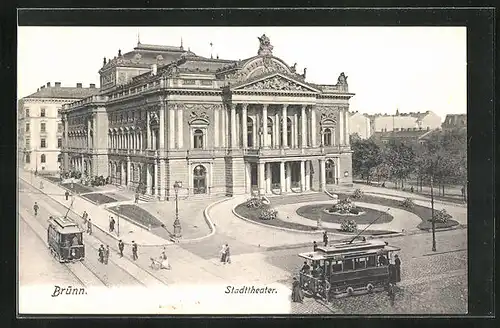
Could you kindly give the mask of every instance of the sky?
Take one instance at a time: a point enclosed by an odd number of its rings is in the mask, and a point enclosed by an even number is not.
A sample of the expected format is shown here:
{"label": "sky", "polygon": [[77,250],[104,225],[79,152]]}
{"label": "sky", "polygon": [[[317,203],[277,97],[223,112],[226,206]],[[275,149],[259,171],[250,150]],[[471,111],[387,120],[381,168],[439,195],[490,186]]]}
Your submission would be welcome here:
{"label": "sky", "polygon": [[290,66],[297,62],[297,72],[301,73],[307,67],[307,81],[319,84],[336,84],[341,71],[348,77],[349,91],[356,94],[350,101],[350,110],[366,113],[395,113],[397,108],[401,113],[432,110],[443,118],[450,113],[466,113],[467,99],[466,27],[18,27],[18,97],[22,98],[34,92],[48,82],[61,82],[63,86],[75,86],[78,81],[87,86],[91,83],[99,84],[98,70],[102,67],[103,57],[111,58],[117,55],[119,49],[124,53],[131,51],[137,44],[138,35],[142,44],[152,44],[180,46],[182,38],[184,49],[188,48],[197,55],[225,59],[245,59],[256,55],[259,47],[258,37],[265,33],[269,38],[274,48],[273,55],[282,59]]}

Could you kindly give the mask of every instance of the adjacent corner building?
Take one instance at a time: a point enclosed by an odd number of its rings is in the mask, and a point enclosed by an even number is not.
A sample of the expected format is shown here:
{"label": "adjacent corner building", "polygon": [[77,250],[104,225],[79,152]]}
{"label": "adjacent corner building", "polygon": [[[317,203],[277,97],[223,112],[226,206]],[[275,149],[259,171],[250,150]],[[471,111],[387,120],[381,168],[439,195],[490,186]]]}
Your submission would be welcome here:
{"label": "adjacent corner building", "polygon": [[90,176],[101,175],[110,177],[112,182],[144,193],[156,199],[168,199],[174,195],[173,183],[182,182],[181,193],[187,196],[199,195],[274,194],[322,190],[340,185],[352,185],[351,152],[349,141],[349,99],[355,95],[348,90],[347,76],[342,72],[331,84],[318,84],[307,81],[306,70],[301,73],[273,54],[273,48],[268,37],[263,34],[255,56],[242,60],[231,60],[199,56],[183,47],[138,44],[134,49],[109,60],[104,58],[100,70],[100,92],[63,106],[62,117],[64,136],[62,149],[64,168],[79,170]]}

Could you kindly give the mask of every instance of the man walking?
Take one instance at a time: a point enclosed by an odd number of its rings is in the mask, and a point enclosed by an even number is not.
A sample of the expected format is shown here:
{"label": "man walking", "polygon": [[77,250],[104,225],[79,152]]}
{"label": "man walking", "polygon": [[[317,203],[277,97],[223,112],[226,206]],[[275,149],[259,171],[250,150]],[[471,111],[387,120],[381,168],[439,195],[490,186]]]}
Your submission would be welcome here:
{"label": "man walking", "polygon": [[99,262],[104,263],[104,248],[102,244],[101,244],[98,250]]}
{"label": "man walking", "polygon": [[65,194],[65,199],[68,200],[70,193],[69,195],[69,191],[66,191]]}
{"label": "man walking", "polygon": [[323,234],[323,238],[324,246],[326,247],[328,244],[328,236],[326,231],[325,230]]}
{"label": "man walking", "polygon": [[104,264],[107,265],[108,263],[110,251],[109,249],[109,245],[106,245],[106,249],[104,251]]}
{"label": "man walking", "polygon": [[37,214],[39,207],[36,201],[33,207],[34,211],[34,215],[37,216]]}
{"label": "man walking", "polygon": [[317,251],[317,248],[318,246],[316,241],[314,241],[313,244],[313,251]]}
{"label": "man walking", "polygon": [[395,280],[396,282],[400,282],[401,280],[401,261],[398,255],[395,255]]}
{"label": "man walking", "polygon": [[87,224],[87,232],[90,236],[92,233],[92,225],[91,220],[89,217]]}
{"label": "man walking", "polygon": [[134,242],[136,241],[132,241],[132,257],[134,261],[138,259],[138,255],[137,253],[138,247],[136,243]]}
{"label": "man walking", "polygon": [[109,232],[112,233],[114,231],[115,221],[113,217],[111,215],[109,223]]}
{"label": "man walking", "polygon": [[121,240],[120,239],[118,245],[120,256],[121,257],[123,257],[124,245],[123,241]]}
{"label": "man walking", "polygon": [[85,225],[87,224],[88,214],[85,210],[82,215],[83,220]]}

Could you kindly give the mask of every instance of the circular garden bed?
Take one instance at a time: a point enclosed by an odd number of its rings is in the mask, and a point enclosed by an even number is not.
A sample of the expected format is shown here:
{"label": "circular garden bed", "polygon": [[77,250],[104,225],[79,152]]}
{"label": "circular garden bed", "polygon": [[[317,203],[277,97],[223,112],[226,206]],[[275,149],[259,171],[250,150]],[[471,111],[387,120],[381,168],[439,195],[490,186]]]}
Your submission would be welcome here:
{"label": "circular garden bed", "polygon": [[315,205],[306,205],[301,207],[296,210],[297,214],[307,219],[313,220],[317,220],[319,218],[324,222],[336,223],[340,224],[347,219],[350,220],[354,220],[358,224],[369,224],[375,220],[375,219],[380,218],[373,225],[377,224],[391,222],[394,217],[387,213],[369,208],[363,207],[356,207],[363,212],[363,214],[348,216],[343,214],[331,213],[327,213],[327,209],[331,208],[331,204],[317,204]]}

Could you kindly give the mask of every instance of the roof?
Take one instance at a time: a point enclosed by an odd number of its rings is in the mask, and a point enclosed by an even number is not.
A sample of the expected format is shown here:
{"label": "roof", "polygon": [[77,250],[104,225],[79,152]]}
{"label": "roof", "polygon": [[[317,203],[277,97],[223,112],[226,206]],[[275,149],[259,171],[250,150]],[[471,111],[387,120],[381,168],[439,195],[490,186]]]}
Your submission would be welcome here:
{"label": "roof", "polygon": [[178,66],[180,71],[191,72],[207,72],[214,73],[221,68],[225,66],[229,63],[234,62],[229,60],[208,58],[197,56],[185,56],[185,60]]}
{"label": "roof", "polygon": [[417,138],[417,139],[421,137],[429,132],[431,132],[425,129],[418,130],[420,129],[415,130],[411,129],[413,130],[393,131],[377,131],[372,134],[376,138]]}
{"label": "roof", "polygon": [[36,92],[23,98],[55,98],[78,99],[82,99],[94,95],[98,94],[100,90],[99,88],[88,88],[66,87],[58,87],[52,86],[54,87],[45,87],[40,89]]}
{"label": "roof", "polygon": [[78,225],[71,220],[66,217],[50,217],[49,219],[49,223],[54,226],[57,231],[61,233],[66,234],[78,233],[82,232]]}
{"label": "roof", "polygon": [[445,119],[443,123],[443,125],[452,126],[465,126],[467,123],[467,115],[465,114],[447,114]]}

